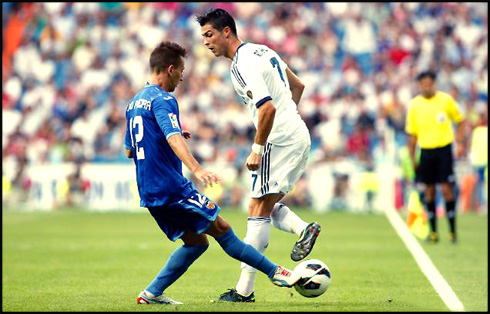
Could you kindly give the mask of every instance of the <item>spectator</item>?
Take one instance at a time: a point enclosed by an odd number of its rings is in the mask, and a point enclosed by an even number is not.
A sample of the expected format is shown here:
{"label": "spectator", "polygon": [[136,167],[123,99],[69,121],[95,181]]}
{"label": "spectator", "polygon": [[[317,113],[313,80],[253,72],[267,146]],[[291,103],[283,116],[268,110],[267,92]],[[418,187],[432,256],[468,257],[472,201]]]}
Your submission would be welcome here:
{"label": "spectator", "polygon": [[[277,51],[307,85],[299,109],[312,135],[312,153],[317,161],[347,160],[351,152],[360,150],[353,143],[364,135],[352,134],[358,122],[368,136],[359,143],[369,143],[356,158],[378,162],[385,148],[378,140],[386,129],[394,131],[398,147],[406,145],[404,130],[406,106],[416,90],[411,78],[419,71],[429,68],[439,73],[439,88],[453,95],[468,113],[476,112],[480,102],[488,107],[488,3],[267,3],[260,5],[249,3],[34,3],[2,3],[3,46],[2,79],[3,160],[21,171],[15,174],[5,173],[16,187],[23,180],[26,165],[48,163],[52,160],[69,160],[81,149],[84,161],[123,162],[117,145],[123,141],[120,118],[131,95],[145,83],[148,76],[146,62],[155,38],[162,40],[170,36],[190,51],[186,69],[187,78],[176,92],[182,106],[183,126],[196,136],[189,143],[192,150],[207,162],[223,161],[236,170],[239,178],[243,155],[242,148],[236,146],[237,138],[247,136],[251,123],[242,115],[247,115],[229,83],[228,63],[216,59],[203,47],[194,16],[210,7],[220,6],[234,13],[243,38],[269,45]],[[68,130],[71,138],[80,138],[82,145],[64,145]],[[142,29],[155,35],[141,38]],[[16,146],[25,141],[25,154]]]}

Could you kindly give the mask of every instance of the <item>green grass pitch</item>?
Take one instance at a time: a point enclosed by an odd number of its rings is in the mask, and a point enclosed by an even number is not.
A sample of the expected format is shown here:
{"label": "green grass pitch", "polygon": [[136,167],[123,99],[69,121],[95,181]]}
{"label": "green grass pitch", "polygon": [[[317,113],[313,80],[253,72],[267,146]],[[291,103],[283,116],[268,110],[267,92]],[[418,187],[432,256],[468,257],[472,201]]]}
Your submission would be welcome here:
{"label": "green grass pitch", "polygon": [[[318,221],[322,226],[322,231],[314,250],[308,258],[320,259],[329,265],[332,275],[332,284],[325,294],[317,298],[304,298],[293,289],[275,287],[263,274],[258,273],[255,290],[256,304],[226,304],[209,302],[235,285],[240,273],[240,263],[227,256],[212,238],[208,250],[165,294],[186,304],[178,306],[136,306],[136,297],[163,265],[170,253],[183,242],[169,242],[145,209],[140,213],[90,213],[77,209],[42,213],[3,210],[2,310],[7,311],[217,311],[223,312],[246,311],[292,311],[305,312],[328,311],[449,311],[446,307],[384,216],[333,212],[318,214],[307,211],[297,211],[307,221]],[[436,266],[461,300],[467,311],[488,311],[488,305],[488,221],[487,216],[461,213],[458,217],[459,243],[452,246],[447,239],[447,221],[440,218],[441,242],[435,245],[422,244]],[[297,237],[272,228],[270,243],[265,255],[275,262],[291,268],[297,264],[289,259],[290,251]],[[224,209],[221,214],[232,226],[239,237],[244,238],[246,229],[246,215],[238,210]]]}

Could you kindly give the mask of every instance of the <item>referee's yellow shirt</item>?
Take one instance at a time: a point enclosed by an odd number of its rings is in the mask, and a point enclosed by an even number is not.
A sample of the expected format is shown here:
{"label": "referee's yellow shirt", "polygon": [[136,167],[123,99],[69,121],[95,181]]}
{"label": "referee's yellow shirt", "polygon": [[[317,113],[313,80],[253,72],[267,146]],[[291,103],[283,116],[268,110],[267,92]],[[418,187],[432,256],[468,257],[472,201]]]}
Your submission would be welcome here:
{"label": "referee's yellow shirt", "polygon": [[432,98],[427,99],[420,95],[413,98],[409,103],[406,121],[405,132],[418,138],[417,142],[420,148],[425,149],[431,149],[443,147],[453,142],[454,138],[454,133],[451,121],[458,123],[464,121],[464,116],[460,110],[457,103],[452,96],[446,93],[438,91]]}

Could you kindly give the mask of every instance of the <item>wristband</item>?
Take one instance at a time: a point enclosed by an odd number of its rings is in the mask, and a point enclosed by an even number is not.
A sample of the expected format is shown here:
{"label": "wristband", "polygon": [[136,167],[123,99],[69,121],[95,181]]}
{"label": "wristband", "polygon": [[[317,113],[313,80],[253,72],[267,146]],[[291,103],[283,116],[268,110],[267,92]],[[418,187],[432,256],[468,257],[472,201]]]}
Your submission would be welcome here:
{"label": "wristband", "polygon": [[261,145],[254,143],[252,146],[252,151],[258,155],[262,156],[261,155],[263,154],[264,146],[265,145]]}

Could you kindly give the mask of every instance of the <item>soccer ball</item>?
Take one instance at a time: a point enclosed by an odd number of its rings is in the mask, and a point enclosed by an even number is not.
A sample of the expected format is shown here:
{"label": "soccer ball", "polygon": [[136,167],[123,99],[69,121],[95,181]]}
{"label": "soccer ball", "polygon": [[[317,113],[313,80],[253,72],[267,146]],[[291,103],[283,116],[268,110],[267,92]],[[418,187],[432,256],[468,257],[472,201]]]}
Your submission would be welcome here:
{"label": "soccer ball", "polygon": [[311,259],[302,262],[295,267],[294,272],[298,272],[301,274],[301,278],[294,286],[297,292],[303,296],[311,298],[319,296],[326,292],[331,282],[331,276],[330,271],[327,265],[321,261],[316,259]]}

